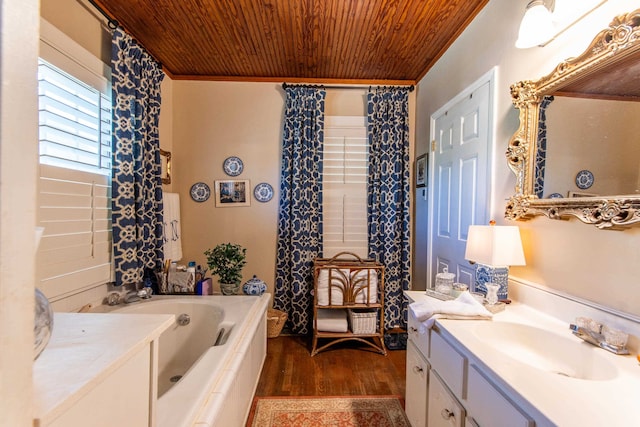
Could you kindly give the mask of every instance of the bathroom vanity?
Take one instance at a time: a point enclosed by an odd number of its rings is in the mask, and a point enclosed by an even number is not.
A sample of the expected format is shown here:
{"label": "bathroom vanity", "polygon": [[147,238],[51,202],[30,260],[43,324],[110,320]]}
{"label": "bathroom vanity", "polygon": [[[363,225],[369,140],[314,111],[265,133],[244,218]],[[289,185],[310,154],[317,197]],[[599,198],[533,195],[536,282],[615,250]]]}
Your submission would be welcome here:
{"label": "bathroom vanity", "polygon": [[82,313],[55,313],[53,332],[49,343],[33,365],[34,427],[47,426],[56,427],[88,425],[108,427],[129,425],[134,426],[155,426],[155,403],[157,399],[157,379],[158,360],[157,341],[162,332],[175,322],[174,315],[137,315],[134,323],[129,315]]}
{"label": "bathroom vanity", "polygon": [[[634,409],[640,400],[640,367],[634,355],[624,356],[616,355],[586,343],[571,333],[568,324],[528,306],[514,302],[503,311],[495,314],[493,320],[460,320],[438,319],[430,330],[426,328],[409,313],[406,376],[406,412],[413,427],[462,426],[521,427],[546,426],[615,426],[640,425],[640,414]],[[431,298],[423,292],[407,291],[410,302]]]}

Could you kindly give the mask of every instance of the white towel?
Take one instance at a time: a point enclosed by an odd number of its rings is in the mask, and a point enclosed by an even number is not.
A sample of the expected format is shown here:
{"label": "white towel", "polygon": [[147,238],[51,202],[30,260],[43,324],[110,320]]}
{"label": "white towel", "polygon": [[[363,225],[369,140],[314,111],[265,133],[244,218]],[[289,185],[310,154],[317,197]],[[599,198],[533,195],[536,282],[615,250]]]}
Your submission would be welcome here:
{"label": "white towel", "polygon": [[347,309],[342,309],[332,310],[334,309],[324,310],[321,309],[317,311],[317,327],[318,331],[333,332],[347,332],[348,328],[347,313]]}
{"label": "white towel", "polygon": [[[355,297],[355,302],[360,304],[365,303],[377,303],[377,271],[373,269],[360,269],[356,274],[352,275],[351,269],[337,269],[333,268],[333,286],[331,290],[331,305],[343,305],[343,293],[339,285],[344,278],[340,272],[345,276],[350,278],[352,284],[357,283],[356,288],[363,288]],[[329,269],[321,269],[318,275],[317,285],[318,291],[318,305],[323,306],[329,305]],[[367,280],[369,280],[369,286],[370,294],[367,296]]]}
{"label": "white towel", "polygon": [[409,307],[412,311],[416,319],[421,323],[424,328],[429,329],[432,327],[436,319],[440,318],[455,319],[491,319],[493,315],[467,291],[463,292],[454,300],[443,301],[431,298],[427,300],[412,303]]}
{"label": "white towel", "polygon": [[175,193],[169,193],[163,192],[163,238],[164,244],[163,248],[165,260],[177,261],[182,259],[180,216],[180,205],[179,194]]}

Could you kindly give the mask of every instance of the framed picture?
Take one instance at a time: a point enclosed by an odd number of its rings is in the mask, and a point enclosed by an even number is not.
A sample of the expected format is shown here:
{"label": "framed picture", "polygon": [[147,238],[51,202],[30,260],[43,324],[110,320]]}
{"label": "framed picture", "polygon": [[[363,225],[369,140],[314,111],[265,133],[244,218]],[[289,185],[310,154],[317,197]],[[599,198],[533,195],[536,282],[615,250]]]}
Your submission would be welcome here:
{"label": "framed picture", "polygon": [[428,166],[428,154],[426,153],[419,156],[416,160],[416,187],[418,188],[427,186]]}
{"label": "framed picture", "polygon": [[215,180],[215,196],[216,198],[215,203],[216,207],[231,207],[250,206],[250,187],[249,180]]}

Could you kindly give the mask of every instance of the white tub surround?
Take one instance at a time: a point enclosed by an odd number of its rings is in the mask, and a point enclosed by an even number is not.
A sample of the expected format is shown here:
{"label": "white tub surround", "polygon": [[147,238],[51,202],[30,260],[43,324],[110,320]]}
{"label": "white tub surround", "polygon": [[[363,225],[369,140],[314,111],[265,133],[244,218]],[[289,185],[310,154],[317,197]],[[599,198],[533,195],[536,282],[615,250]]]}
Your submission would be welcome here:
{"label": "white tub surround", "polygon": [[56,313],[50,342],[33,365],[34,409],[34,427],[49,426],[71,427],[89,425],[100,427],[111,427],[117,425],[156,426],[155,416],[157,365],[157,341],[162,332],[174,323],[174,315],[143,315],[132,322],[130,316],[115,316],[108,314],[78,313]]}
{"label": "white tub surround", "polygon": [[267,293],[259,297],[251,296],[206,296],[186,297],[197,301],[208,300],[214,301],[225,309],[224,320],[235,323],[231,332],[224,345],[212,347],[204,353],[181,380],[158,400],[158,427],[211,427],[240,426],[245,425],[266,355],[266,310],[271,297]]}
{"label": "white tub surround", "polygon": [[[434,391],[424,402],[427,420],[440,416],[441,410],[436,407],[441,396],[450,396],[449,403],[460,410],[458,417],[467,416],[467,422],[485,425],[562,426],[617,426],[640,425],[640,413],[635,409],[640,401],[640,366],[635,356],[639,348],[632,346],[630,356],[618,356],[586,343],[572,335],[567,322],[515,301],[502,312],[494,314],[493,320],[460,320],[438,319],[432,330],[421,333],[417,324],[409,319],[410,353],[408,350],[407,383],[420,388],[419,378],[411,379],[410,358],[413,365],[423,360],[430,379],[429,384],[444,384],[444,390]],[[559,374],[549,369],[563,364],[553,362],[555,353],[560,359],[569,351],[576,354]],[[425,419],[424,414],[415,406],[420,403],[407,400],[408,412],[416,413],[416,419]],[[429,298],[424,292],[405,292],[414,301]],[[598,319],[585,308],[585,314]],[[529,335],[543,339],[526,339]],[[508,336],[515,330],[517,336]],[[555,305],[551,300],[548,307]]]}
{"label": "white tub surround", "polygon": [[[162,427],[214,427],[240,426],[245,424],[266,355],[266,312],[270,297],[269,293],[261,296],[154,296],[149,300],[114,307],[102,306],[96,307],[96,311],[112,311],[114,317],[124,316],[128,318],[146,313],[170,313],[177,319],[184,314],[189,316],[189,323],[184,325],[175,324],[161,335],[159,349],[159,372],[160,396],[157,400],[157,426]],[[181,379],[171,386],[167,386],[167,377],[182,375]]]}

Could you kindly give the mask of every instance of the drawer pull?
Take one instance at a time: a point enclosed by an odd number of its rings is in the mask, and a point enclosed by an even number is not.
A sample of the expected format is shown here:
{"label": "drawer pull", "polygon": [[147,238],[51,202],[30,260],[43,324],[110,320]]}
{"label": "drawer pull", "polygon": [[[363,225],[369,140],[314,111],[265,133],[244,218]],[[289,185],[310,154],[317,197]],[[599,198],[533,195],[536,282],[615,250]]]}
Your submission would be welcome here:
{"label": "drawer pull", "polygon": [[418,366],[414,366],[413,368],[413,372],[417,374],[419,374],[423,372],[424,371],[422,367]]}
{"label": "drawer pull", "polygon": [[418,332],[418,329],[412,326],[409,329],[410,332],[414,333]]}
{"label": "drawer pull", "polygon": [[451,418],[454,418],[455,420],[455,416],[454,412],[451,411],[446,408],[443,408],[441,412],[441,415],[443,419],[448,420]]}

